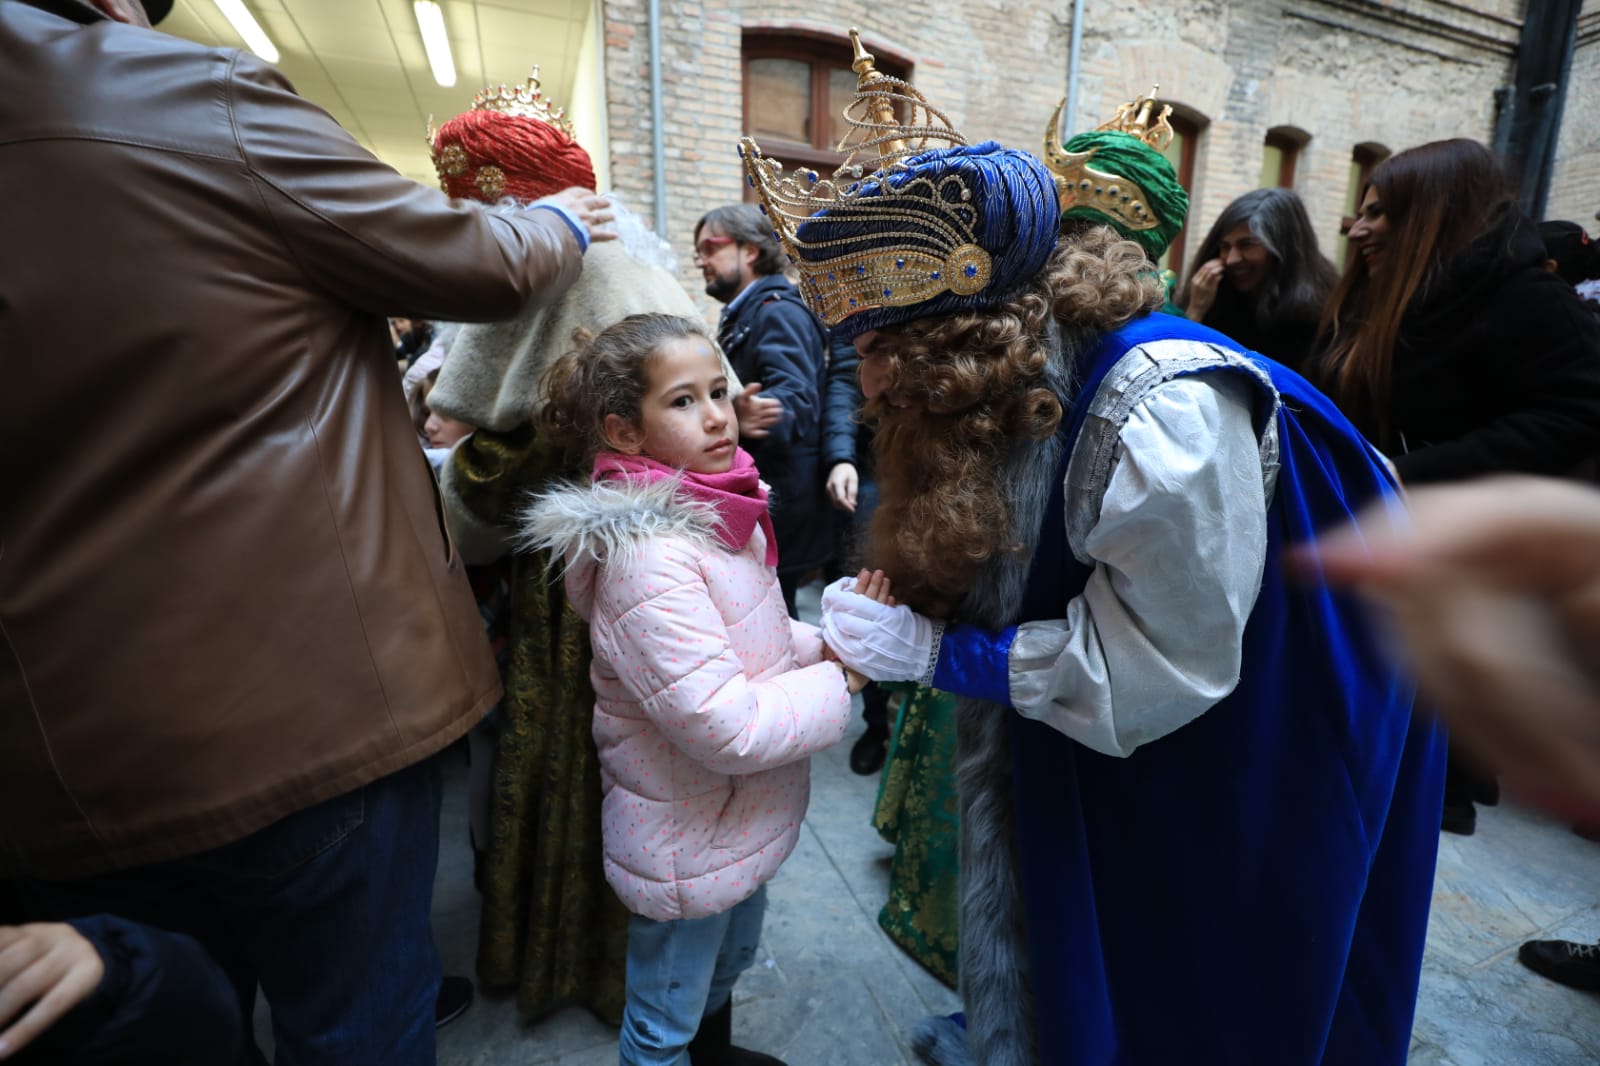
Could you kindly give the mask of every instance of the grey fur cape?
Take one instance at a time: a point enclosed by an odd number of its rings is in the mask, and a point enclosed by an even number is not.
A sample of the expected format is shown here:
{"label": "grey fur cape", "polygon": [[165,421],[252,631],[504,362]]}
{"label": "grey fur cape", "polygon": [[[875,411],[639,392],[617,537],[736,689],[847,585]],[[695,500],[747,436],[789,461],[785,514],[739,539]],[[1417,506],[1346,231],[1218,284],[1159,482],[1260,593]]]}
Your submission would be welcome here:
{"label": "grey fur cape", "polygon": [[[914,1031],[912,1045],[923,1061],[938,1066],[1031,1066],[1036,1060],[1028,959],[1017,863],[1008,708],[987,700],[957,698],[957,767],[960,827],[960,985],[968,1026],[966,1033],[946,1018],[928,1018]],[[964,602],[958,619],[997,630],[1014,623],[1021,611],[1027,578],[1053,480],[1062,457],[1059,438],[1014,441],[1000,474],[1012,506],[1013,539],[1030,550],[993,557]],[[1046,382],[1069,412],[1074,393],[1069,371],[1075,351],[1093,337],[1063,339],[1059,327],[1052,321]]]}

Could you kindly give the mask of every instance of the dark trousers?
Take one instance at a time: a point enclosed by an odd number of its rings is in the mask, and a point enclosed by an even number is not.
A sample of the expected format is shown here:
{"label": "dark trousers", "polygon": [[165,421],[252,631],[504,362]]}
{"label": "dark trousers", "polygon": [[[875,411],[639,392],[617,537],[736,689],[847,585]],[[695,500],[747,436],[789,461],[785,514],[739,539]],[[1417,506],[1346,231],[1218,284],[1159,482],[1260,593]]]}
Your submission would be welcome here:
{"label": "dark trousers", "polygon": [[[433,1066],[436,1060],[434,1014],[441,974],[428,920],[437,858],[441,783],[437,766],[429,759],[355,791],[290,816],[242,840],[194,856],[70,882],[23,882],[21,895],[33,921],[108,914],[193,937],[226,974],[247,1025],[258,982],[271,1008],[276,1066]],[[252,1045],[241,1061],[264,1062]],[[240,1060],[212,1059],[219,1066]]]}
{"label": "dark trousers", "polygon": [[[857,509],[854,513],[834,510],[834,565],[830,568],[829,581],[848,575],[853,576],[867,563],[867,531],[878,502],[876,481],[863,476],[858,485]],[[889,731],[888,712],[889,692],[877,684],[870,684],[862,690],[863,716],[869,734],[884,736]]]}
{"label": "dark trousers", "polygon": [[801,580],[805,575],[799,572],[790,572],[786,573],[781,571],[777,574],[782,596],[789,616],[793,619],[799,619],[796,600],[798,587]]}

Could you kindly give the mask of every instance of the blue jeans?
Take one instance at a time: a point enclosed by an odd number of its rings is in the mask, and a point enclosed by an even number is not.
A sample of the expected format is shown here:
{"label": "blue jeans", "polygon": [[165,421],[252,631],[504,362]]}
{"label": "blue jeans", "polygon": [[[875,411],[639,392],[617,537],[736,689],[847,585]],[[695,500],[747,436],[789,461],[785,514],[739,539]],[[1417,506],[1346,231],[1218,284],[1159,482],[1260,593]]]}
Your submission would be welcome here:
{"label": "blue jeans", "polygon": [[766,906],[766,885],[762,885],[753,895],[726,912],[703,918],[661,922],[635,915],[630,918],[626,967],[626,1004],[620,1033],[619,1052],[621,1066],[685,1066],[689,1061],[685,1050],[700,1027],[701,1019],[727,1005],[738,976],[752,964],[756,954]]}
{"label": "blue jeans", "polygon": [[[245,1020],[251,1016],[257,982],[271,1007],[276,1066],[435,1066],[434,1014],[441,974],[428,920],[437,858],[441,783],[437,765],[429,759],[355,791],[293,814],[242,840],[189,857],[70,882],[24,882],[24,901],[36,919],[65,919],[104,913],[192,936],[214,958],[232,984]],[[252,1045],[241,1059],[247,1064],[265,1061]]]}

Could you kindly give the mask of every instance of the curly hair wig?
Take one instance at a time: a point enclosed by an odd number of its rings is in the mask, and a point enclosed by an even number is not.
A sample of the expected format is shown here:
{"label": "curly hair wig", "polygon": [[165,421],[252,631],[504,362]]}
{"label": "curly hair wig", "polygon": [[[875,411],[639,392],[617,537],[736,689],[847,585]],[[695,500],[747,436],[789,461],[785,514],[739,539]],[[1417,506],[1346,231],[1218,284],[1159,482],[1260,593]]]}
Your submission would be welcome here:
{"label": "curly hair wig", "polygon": [[1052,319],[1059,322],[1068,360],[1107,332],[1161,305],[1163,291],[1142,248],[1102,226],[1061,238],[1045,267],[1025,290],[997,307],[924,319],[883,331],[877,341],[888,358],[892,393],[907,406],[895,406],[882,394],[865,406],[864,417],[878,421],[875,449],[880,502],[871,525],[871,563],[891,576],[897,598],[926,614],[945,618],[956,611],[987,561],[1000,555],[1024,551],[1028,532],[1013,529],[1001,471],[1015,447],[1051,438],[1064,415],[1063,400],[1046,382],[1055,343]]}

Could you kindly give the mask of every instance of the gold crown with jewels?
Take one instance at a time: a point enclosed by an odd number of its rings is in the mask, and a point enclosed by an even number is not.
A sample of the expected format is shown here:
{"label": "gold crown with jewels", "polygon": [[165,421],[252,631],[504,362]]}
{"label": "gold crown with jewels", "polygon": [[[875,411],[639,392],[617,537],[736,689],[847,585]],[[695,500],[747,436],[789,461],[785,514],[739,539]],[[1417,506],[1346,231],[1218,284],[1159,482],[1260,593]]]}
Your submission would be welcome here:
{"label": "gold crown with jewels", "polygon": [[[1064,98],[1051,116],[1044,135],[1043,160],[1056,177],[1060,207],[1063,213],[1075,207],[1087,207],[1116,220],[1129,230],[1140,231],[1156,228],[1161,223],[1149,206],[1148,193],[1128,178],[1094,168],[1090,163],[1097,150],[1070,152],[1062,144],[1060,124],[1065,102]],[[1160,89],[1156,86],[1149,97],[1140,97],[1119,106],[1112,119],[1098,127],[1097,131],[1121,132],[1134,137],[1157,152],[1163,152],[1173,140],[1174,131],[1170,123],[1171,105],[1162,105],[1152,124],[1151,117],[1157,105],[1155,95]]]}
{"label": "gold crown with jewels", "polygon": [[[509,86],[503,83],[485,88],[475,95],[469,110],[499,112],[511,117],[536,119],[554,126],[569,138],[575,138],[574,125],[562,107],[553,107],[543,95],[539,75],[540,65],[535,64],[528,79],[519,85]],[[431,148],[435,143],[437,131],[430,115],[427,127],[427,139]]]}
{"label": "gold crown with jewels", "polygon": [[[777,236],[799,273],[801,294],[829,327],[863,310],[916,305],[945,292],[967,295],[980,292],[992,276],[991,256],[974,237],[978,217],[971,190],[960,175],[916,176],[905,161],[937,147],[960,147],[969,144],[944,115],[908,83],[878,71],[854,27],[849,31],[858,81],[856,96],[842,114],[851,127],[835,148],[847,157],[828,179],[805,167],[786,175],[780,162],[763,156],[758,144],[748,136],[738,142],[748,182],[756,189]],[[871,167],[856,161],[859,155],[875,151]]]}
{"label": "gold crown with jewels", "polygon": [[529,78],[523,83],[513,87],[503,83],[497,87],[491,86],[476,94],[470,110],[497,111],[513,117],[536,119],[551,124],[571,138],[574,134],[573,123],[562,107],[553,107],[542,94],[539,72],[539,65],[535,64]]}

